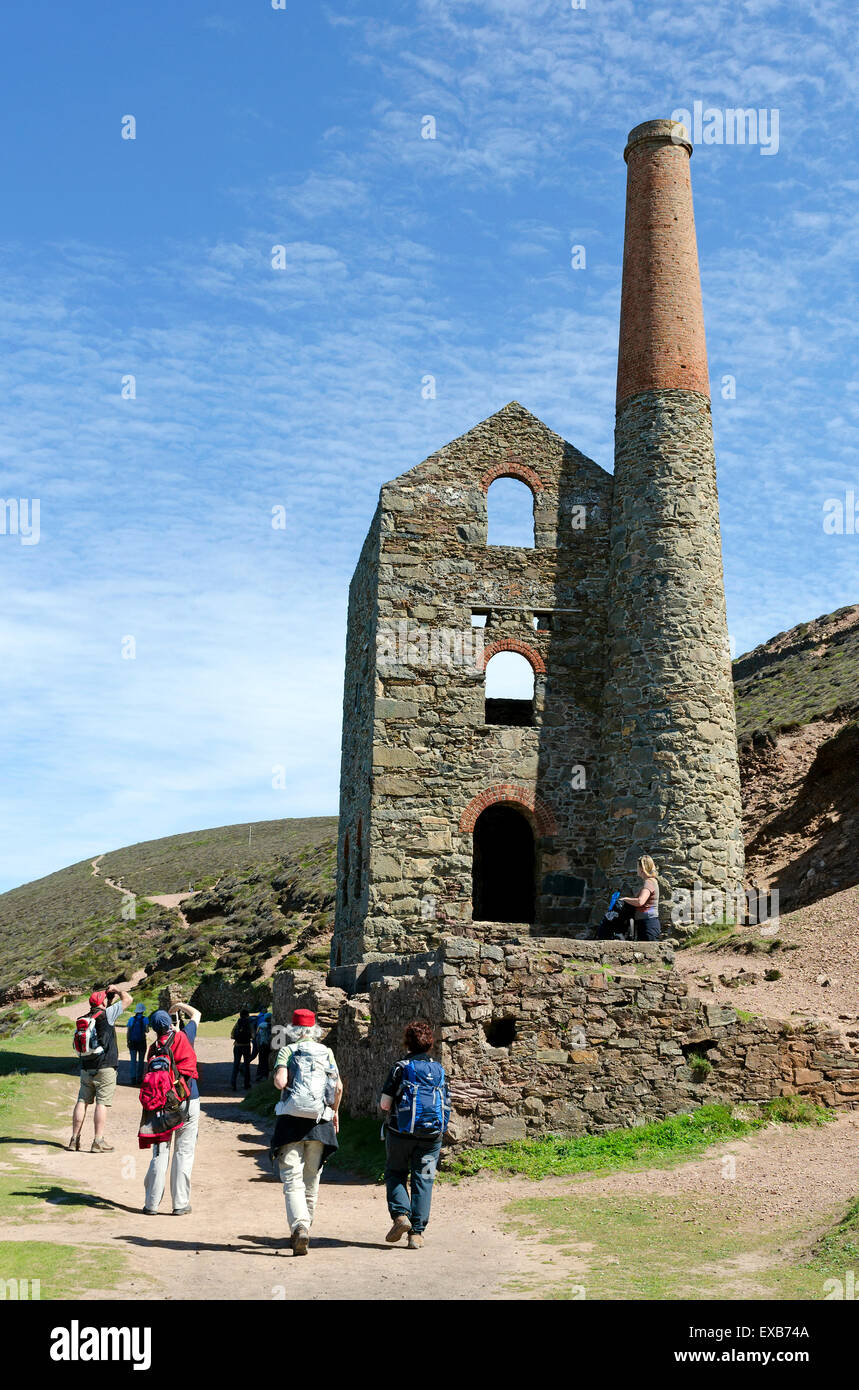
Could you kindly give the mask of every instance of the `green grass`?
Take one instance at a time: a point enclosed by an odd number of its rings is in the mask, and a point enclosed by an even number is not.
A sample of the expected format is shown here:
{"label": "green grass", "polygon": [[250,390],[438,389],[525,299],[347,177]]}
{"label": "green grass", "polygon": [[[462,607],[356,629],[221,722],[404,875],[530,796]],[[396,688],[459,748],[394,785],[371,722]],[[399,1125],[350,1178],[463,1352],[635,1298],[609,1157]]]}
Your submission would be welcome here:
{"label": "green grass", "polygon": [[833,1268],[808,1261],[807,1252],[814,1229],[807,1223],[761,1223],[746,1211],[732,1208],[729,1191],[723,1196],[576,1193],[552,1198],[536,1197],[512,1202],[506,1209],[509,1224],[520,1239],[537,1238],[553,1271],[547,1284],[545,1274],[512,1286],[519,1292],[535,1292],[544,1299],[559,1300],[585,1297],[589,1300],[633,1301],[813,1300],[825,1298],[825,1277]]}
{"label": "green grass", "polygon": [[[81,1290],[110,1292],[125,1276],[125,1261],[119,1253],[104,1248],[79,1245],[72,1246],[37,1240],[0,1242],[0,1281],[27,1281],[27,1296],[31,1298],[37,1294],[42,1301],[79,1298]],[[38,1281],[38,1291],[32,1288],[33,1281]]]}
{"label": "green grass", "polygon": [[724,920],[708,924],[704,924],[700,926],[693,932],[681,939],[677,949],[685,950],[694,947],[700,947],[714,945],[722,945],[729,946],[731,938],[740,930],[734,922]]}
{"label": "green grass", "polygon": [[837,1224],[820,1238],[809,1262],[812,1267],[828,1273],[842,1273],[851,1267],[859,1278],[859,1196],[849,1206],[845,1214]]}
{"label": "green grass", "polygon": [[375,1182],[384,1181],[385,1159],[385,1145],[381,1135],[381,1119],[366,1117],[350,1117],[346,1112],[341,1115],[341,1127],[339,1137],[340,1148],[328,1161],[333,1168],[370,1178]]}
{"label": "green grass", "polygon": [[[835,633],[833,619],[842,620],[849,610],[842,609],[779,636],[752,653],[742,656],[733,664],[738,730],[740,738],[758,729],[776,730],[804,724],[855,703],[859,679],[859,608],[853,623]],[[773,644],[779,640],[778,650]]]}
{"label": "green grass", "polygon": [[50,1221],[57,1208],[62,1207],[67,1218],[72,1212],[85,1221],[87,1208],[113,1209],[73,1179],[44,1177],[26,1162],[28,1144],[59,1143],[57,1136],[69,1131],[74,1088],[64,1084],[64,1074],[76,1079],[78,1069],[74,1060],[56,1056],[56,1043],[40,1038],[32,1039],[12,1051],[7,1044],[0,1049],[0,1131],[7,1141],[3,1146],[3,1165],[0,1169],[0,1217],[13,1224]]}
{"label": "green grass", "polygon": [[524,1175],[534,1179],[590,1172],[606,1172],[649,1166],[666,1166],[698,1155],[712,1144],[742,1138],[775,1121],[816,1125],[831,1119],[831,1113],[792,1096],[768,1103],[756,1111],[733,1111],[726,1105],[704,1105],[693,1112],[635,1127],[612,1130],[602,1134],[573,1137],[550,1136],[502,1145],[462,1150],[446,1159],[445,1171],[457,1179],[482,1171]]}
{"label": "green grass", "polygon": [[267,1079],[254,1084],[243,1099],[240,1108],[248,1110],[265,1119],[273,1119],[276,1105],[280,1098],[280,1092],[276,1089],[271,1080]]}

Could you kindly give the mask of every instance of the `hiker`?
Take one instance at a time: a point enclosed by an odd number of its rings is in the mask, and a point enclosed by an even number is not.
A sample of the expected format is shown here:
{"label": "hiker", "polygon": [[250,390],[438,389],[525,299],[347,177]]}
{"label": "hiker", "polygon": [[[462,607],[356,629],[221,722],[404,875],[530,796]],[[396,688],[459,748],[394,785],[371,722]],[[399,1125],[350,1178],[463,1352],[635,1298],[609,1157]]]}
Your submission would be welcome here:
{"label": "hiker", "polygon": [[169,1048],[177,1074],[187,1082],[190,1093],[187,1117],[181,1127],[166,1139],[151,1146],[152,1154],[144,1182],[145,1190],[144,1214],[157,1215],[164,1192],[172,1144],[173,1150],[170,1178],[172,1214],[178,1216],[191,1214],[190,1191],[199,1121],[200,1103],[198,1084],[198,1065],[194,1045],[201,1016],[200,1011],[183,1002],[171,1005],[175,1017],[185,1013],[188,1019],[183,1028],[174,1025],[174,1020],[166,1010],[160,1009],[153,1014],[151,1024],[156,1033],[156,1042],[150,1046],[147,1060],[152,1060]]}
{"label": "hiker", "polygon": [[274,1086],[281,1092],[271,1150],[283,1187],[290,1236],[289,1243],[295,1256],[307,1255],[323,1163],[338,1148],[339,1109],[343,1088],[335,1058],[331,1050],[320,1042],[322,1031],[312,1010],[298,1009],[293,1012],[292,1025],[286,1029],[287,1043],[277,1054],[274,1073]]}
{"label": "hiker", "polygon": [[659,941],[661,934],[661,926],[658,912],[659,898],[659,886],[657,878],[657,868],[652,858],[648,855],[644,855],[638,860],[637,869],[638,875],[643,881],[642,889],[636,897],[624,897],[621,901],[635,908],[635,939],[639,941]]}
{"label": "hiker", "polygon": [[144,1066],[146,1051],[146,1037],[149,1025],[145,1012],[145,1006],[140,1002],[126,1025],[127,1037],[127,1044],[130,1056],[130,1077],[129,1084],[139,1086],[143,1078]]}
{"label": "hiker", "polygon": [[420,1249],[424,1243],[424,1232],[429,1221],[432,1193],[443,1137],[450,1119],[449,1089],[444,1068],[429,1056],[434,1043],[433,1030],[427,1021],[413,1020],[405,1029],[404,1044],[408,1055],[393,1066],[382,1090],[380,1107],[386,1119],[386,1164],[385,1175],[388,1209],[394,1222],[385,1239],[389,1243],[395,1243],[408,1233],[408,1249]]}
{"label": "hiker", "polygon": [[255,1033],[255,1041],[258,1052],[258,1062],[256,1079],[258,1083],[269,1078],[273,1018],[271,1012],[267,1010],[260,1010],[257,1017]]}
{"label": "hiker", "polygon": [[233,1052],[233,1064],[231,1082],[231,1089],[235,1092],[239,1068],[242,1067],[244,1078],[244,1089],[249,1089],[251,1084],[250,1067],[253,1044],[253,1031],[248,1008],[243,1006],[230,1035],[234,1043]]}
{"label": "hiker", "polygon": [[90,1152],[112,1152],[113,1148],[104,1138],[107,1110],[111,1105],[115,1089],[119,1057],[115,1025],[121,1013],[133,1003],[132,996],[116,984],[92,992],[89,999],[89,1013],[77,1020],[73,1044],[80,1059],[80,1087],[72,1118],[72,1136],[66,1147],[68,1151],[79,1151],[83,1125],[89,1105],[94,1103],[94,1137]]}

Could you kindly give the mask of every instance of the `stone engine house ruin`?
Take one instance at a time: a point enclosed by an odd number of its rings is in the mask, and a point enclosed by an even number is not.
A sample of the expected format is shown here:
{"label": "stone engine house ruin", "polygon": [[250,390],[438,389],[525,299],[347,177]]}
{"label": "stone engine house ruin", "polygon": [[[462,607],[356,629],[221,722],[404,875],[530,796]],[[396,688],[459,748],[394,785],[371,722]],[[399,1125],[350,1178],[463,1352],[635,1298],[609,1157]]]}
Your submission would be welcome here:
{"label": "stone engine house ruin", "polygon": [[[330,972],[280,972],[273,987],[276,1023],[287,1024],[296,1005],[315,1009],[338,1056],[349,1111],[371,1115],[409,1018],[428,1018],[452,1083],[452,1142],[496,1143],[546,1132],[578,1133],[668,1115],[712,1099],[760,1101],[794,1092],[844,1108],[859,1104],[859,1058],[826,1028],[750,1018],[693,998],[674,968],[672,944],[575,940],[604,909],[608,887],[633,886],[638,856],[649,852],[658,864],[664,903],[671,888],[735,890],[743,876],[740,794],[705,344],[685,128],[661,119],[633,129],[625,152],[628,174],[614,474],[610,475],[514,402],[384,487],[349,591],[336,914]],[[487,493],[504,476],[526,484],[533,497],[534,547],[487,546]],[[525,658],[533,674],[532,698],[487,695],[486,671],[505,652]]]}
{"label": "stone engine house ruin", "polygon": [[[628,181],[618,377],[615,470],[612,476],[514,401],[384,487],[350,587],[343,728],[337,906],[332,966],[356,963],[367,953],[419,951],[445,930],[486,940],[503,939],[512,923],[543,937],[575,935],[603,911],[607,888],[634,884],[637,857],[649,852],[659,865],[663,888],[736,890],[743,875],[741,807],[704,329],[685,129],[669,121],[650,121],[632,130],[626,150]],[[533,548],[487,545],[487,494],[501,477],[519,480],[533,496]],[[487,699],[487,670],[500,653],[518,653],[533,669],[533,699]]]}

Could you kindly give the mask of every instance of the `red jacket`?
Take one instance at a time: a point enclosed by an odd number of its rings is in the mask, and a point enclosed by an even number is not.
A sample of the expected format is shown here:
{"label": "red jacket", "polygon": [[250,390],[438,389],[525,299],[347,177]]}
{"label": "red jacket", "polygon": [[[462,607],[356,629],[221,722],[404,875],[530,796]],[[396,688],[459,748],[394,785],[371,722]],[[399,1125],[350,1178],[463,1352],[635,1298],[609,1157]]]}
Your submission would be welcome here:
{"label": "red jacket", "polygon": [[[178,1072],[185,1077],[199,1078],[196,1055],[192,1045],[181,1030],[174,1029],[170,1035],[165,1034],[157,1040],[159,1045],[169,1041],[171,1047]],[[152,1058],[156,1044],[151,1044],[146,1059]]]}

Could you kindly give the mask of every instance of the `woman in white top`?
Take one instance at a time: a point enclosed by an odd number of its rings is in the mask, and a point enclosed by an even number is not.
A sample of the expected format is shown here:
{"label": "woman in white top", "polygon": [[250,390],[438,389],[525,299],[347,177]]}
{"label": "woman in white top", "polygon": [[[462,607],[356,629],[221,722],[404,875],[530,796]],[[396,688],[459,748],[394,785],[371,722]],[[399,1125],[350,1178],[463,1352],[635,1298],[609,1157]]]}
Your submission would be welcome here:
{"label": "woman in white top", "polygon": [[643,881],[642,889],[636,897],[624,897],[621,901],[635,907],[635,935],[637,940],[656,941],[660,939],[661,927],[658,913],[659,889],[657,878],[657,868],[652,858],[648,855],[643,855],[638,862],[637,869],[639,876]]}

